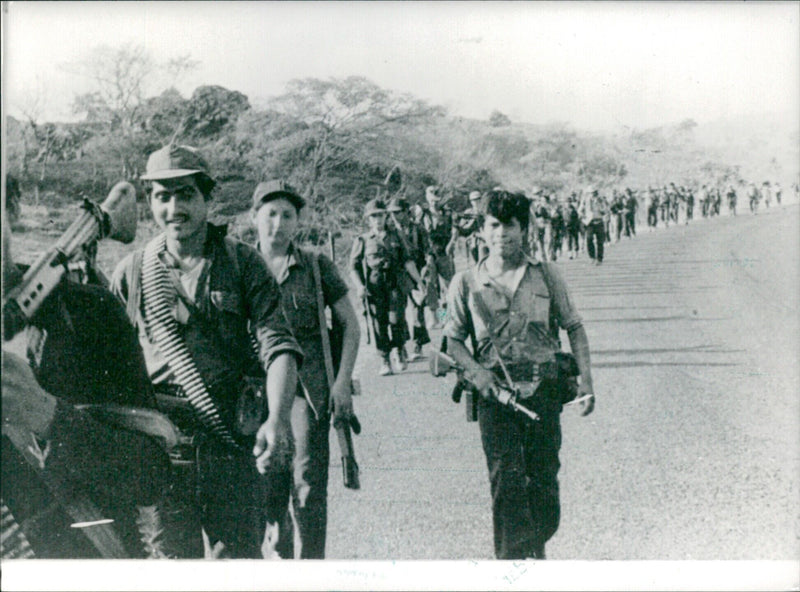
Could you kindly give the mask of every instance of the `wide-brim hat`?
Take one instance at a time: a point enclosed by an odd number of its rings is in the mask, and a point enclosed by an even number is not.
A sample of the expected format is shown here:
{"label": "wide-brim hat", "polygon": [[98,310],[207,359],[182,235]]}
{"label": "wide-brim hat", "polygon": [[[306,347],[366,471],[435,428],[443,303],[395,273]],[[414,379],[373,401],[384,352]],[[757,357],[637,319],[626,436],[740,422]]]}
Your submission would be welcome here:
{"label": "wide-brim hat", "polygon": [[365,207],[364,216],[367,217],[377,213],[386,214],[387,210],[385,204],[382,200],[376,198],[368,201]]}
{"label": "wide-brim hat", "polygon": [[298,211],[305,206],[305,199],[297,193],[295,189],[283,180],[272,180],[259,183],[255,189],[253,196],[253,209],[256,210],[262,205],[270,201],[283,198],[288,200]]}
{"label": "wide-brim hat", "polygon": [[139,178],[143,180],[156,181],[177,178],[198,174],[204,175],[213,185],[214,181],[210,173],[210,168],[204,157],[193,147],[182,145],[169,144],[149,155],[145,173]]}
{"label": "wide-brim hat", "polygon": [[386,206],[386,210],[393,213],[406,211],[409,207],[406,199],[402,197],[393,197]]}

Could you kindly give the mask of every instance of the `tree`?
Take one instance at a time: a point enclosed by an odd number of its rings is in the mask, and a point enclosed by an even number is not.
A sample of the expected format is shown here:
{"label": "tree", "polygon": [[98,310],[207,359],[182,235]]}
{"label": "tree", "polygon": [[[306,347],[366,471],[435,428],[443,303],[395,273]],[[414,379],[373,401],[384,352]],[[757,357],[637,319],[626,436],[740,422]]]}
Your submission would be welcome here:
{"label": "tree", "polygon": [[322,193],[328,193],[324,187],[326,180],[346,177],[359,170],[357,164],[366,159],[374,162],[378,154],[394,153],[384,140],[393,129],[443,115],[444,111],[410,95],[383,89],[365,78],[353,76],[348,78],[323,80],[311,78],[289,81],[286,93],[272,100],[268,106],[276,111],[292,117],[306,125],[292,142],[296,150],[299,146],[308,155],[293,173],[299,178],[306,197],[313,200]]}
{"label": "tree", "polygon": [[235,123],[241,113],[250,109],[248,98],[240,92],[229,90],[220,86],[213,85],[197,87],[186,105],[186,132],[198,138],[205,139],[219,135],[227,126]]}
{"label": "tree", "polygon": [[96,121],[106,125],[107,148],[106,157],[110,154],[118,160],[123,178],[132,178],[137,172],[141,163],[141,147],[148,146],[147,127],[146,98],[153,87],[160,83],[165,73],[172,77],[171,82],[198,64],[186,56],[173,58],[161,63],[155,61],[142,45],[125,44],[118,47],[103,45],[92,48],[79,62],[63,65],[66,71],[89,79],[94,87],[92,91],[76,97],[73,103],[73,112],[86,115],[86,121]]}
{"label": "tree", "polygon": [[511,121],[509,117],[497,110],[493,110],[488,119],[490,127],[503,127],[511,125]]}

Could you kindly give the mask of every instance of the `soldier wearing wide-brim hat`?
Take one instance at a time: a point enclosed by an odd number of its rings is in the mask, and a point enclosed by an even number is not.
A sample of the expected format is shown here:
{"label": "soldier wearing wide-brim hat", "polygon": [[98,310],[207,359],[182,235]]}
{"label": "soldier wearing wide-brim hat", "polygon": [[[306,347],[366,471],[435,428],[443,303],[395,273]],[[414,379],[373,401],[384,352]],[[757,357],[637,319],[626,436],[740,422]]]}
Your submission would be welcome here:
{"label": "soldier wearing wide-brim hat", "polygon": [[407,332],[404,311],[407,294],[403,291],[403,268],[419,283],[420,279],[409,253],[404,247],[398,234],[387,229],[386,221],[388,212],[384,201],[376,198],[366,203],[364,214],[370,227],[369,231],[354,240],[350,258],[351,276],[368,315],[376,347],[381,357],[380,375],[393,374],[390,356],[393,348],[397,349],[401,370],[406,368],[403,348]]}

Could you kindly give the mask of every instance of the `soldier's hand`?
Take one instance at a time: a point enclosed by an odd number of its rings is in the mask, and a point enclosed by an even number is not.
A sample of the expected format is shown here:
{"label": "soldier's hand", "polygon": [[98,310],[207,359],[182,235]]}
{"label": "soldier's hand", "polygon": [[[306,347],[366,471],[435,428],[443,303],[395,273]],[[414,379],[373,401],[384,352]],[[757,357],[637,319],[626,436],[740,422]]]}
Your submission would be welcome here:
{"label": "soldier's hand", "polygon": [[588,388],[579,386],[578,391],[578,404],[581,410],[581,416],[586,416],[592,413],[595,406],[595,396]]}
{"label": "soldier's hand", "polygon": [[270,417],[259,429],[256,435],[256,442],[252,453],[256,458],[256,466],[259,473],[264,474],[269,470],[279,470],[288,468],[291,464],[294,448],[290,422],[286,421],[282,422]]}
{"label": "soldier's hand", "polygon": [[359,284],[356,288],[357,296],[358,300],[363,300],[366,294],[366,289],[364,285]]}
{"label": "soldier's hand", "polygon": [[335,381],[331,390],[331,396],[333,400],[334,422],[335,427],[341,422],[348,424],[353,413],[352,395],[350,381]]}
{"label": "soldier's hand", "polygon": [[481,368],[469,374],[468,378],[473,384],[484,398],[489,399],[493,397],[496,382],[496,378],[494,374],[488,370]]}

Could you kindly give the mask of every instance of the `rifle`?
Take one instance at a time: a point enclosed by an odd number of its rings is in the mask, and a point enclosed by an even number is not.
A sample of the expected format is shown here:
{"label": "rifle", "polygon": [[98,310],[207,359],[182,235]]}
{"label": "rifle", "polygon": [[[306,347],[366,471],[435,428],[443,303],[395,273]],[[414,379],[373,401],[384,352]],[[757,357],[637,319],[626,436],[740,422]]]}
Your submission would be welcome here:
{"label": "rifle", "polygon": [[[341,456],[343,471],[343,482],[345,487],[351,489],[360,489],[359,470],[352,441],[351,430],[358,435],[362,429],[356,416],[352,415],[349,421],[344,421],[337,417],[333,423],[336,431]],[[335,379],[334,361],[324,308],[323,294],[318,257],[312,254],[312,271],[314,278],[317,295],[317,306],[323,350],[324,362],[329,389],[332,389]],[[333,401],[331,395],[330,399],[331,409]]]}
{"label": "rifle", "polygon": [[[469,392],[475,389],[474,385],[464,377],[465,369],[450,356],[444,352],[435,351],[430,359],[430,370],[433,376],[441,377],[452,371],[457,371],[459,381],[451,396],[454,402],[459,402],[463,391]],[[519,390],[512,384],[498,382],[494,385],[498,388],[491,390],[491,396],[500,403],[511,408],[516,412],[522,413],[534,421],[539,421],[539,415],[521,405],[518,401],[520,394]],[[467,404],[468,421],[471,414],[470,406],[474,404],[472,399],[468,399]]]}
{"label": "rifle", "polygon": [[[411,257],[413,253],[406,238],[402,227],[393,212],[388,212],[391,220],[396,229],[398,236],[407,255]],[[414,303],[417,307],[421,307],[424,303],[426,291],[421,283],[417,288],[410,291],[410,295]],[[416,270],[416,267],[412,261],[411,263]]]}
{"label": "rifle", "polygon": [[3,303],[3,338],[8,341],[28,324],[47,297],[58,285],[71,266],[83,260],[91,260],[98,241],[106,236],[127,244],[132,242],[135,237],[137,219],[135,189],[130,183],[122,181],[113,186],[104,202],[98,206],[88,199],[84,199],[79,216],[64,233],[27,271],[18,285],[10,291]]}

